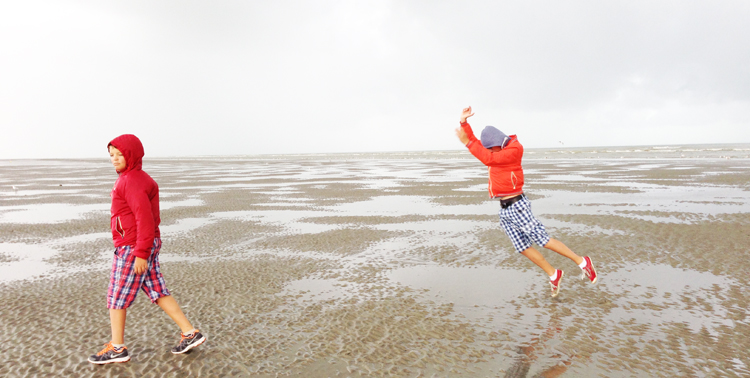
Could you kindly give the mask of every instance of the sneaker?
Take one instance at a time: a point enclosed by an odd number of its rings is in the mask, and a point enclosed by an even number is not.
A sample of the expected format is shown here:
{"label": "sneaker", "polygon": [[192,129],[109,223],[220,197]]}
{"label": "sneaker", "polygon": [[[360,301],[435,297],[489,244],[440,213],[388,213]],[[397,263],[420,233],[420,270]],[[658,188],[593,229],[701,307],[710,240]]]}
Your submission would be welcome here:
{"label": "sneaker", "polygon": [[551,291],[551,295],[552,297],[556,297],[559,293],[561,283],[564,273],[563,271],[558,269],[557,271],[558,275],[557,279],[553,281],[551,280],[550,279]]}
{"label": "sneaker", "polygon": [[583,273],[581,277],[582,280],[588,277],[591,283],[591,284],[595,284],[597,281],[598,277],[595,269],[591,260],[589,256],[585,256],[583,257],[587,263],[586,267],[582,269]]}
{"label": "sneaker", "polygon": [[126,362],[130,360],[130,356],[126,347],[116,348],[110,342],[105,345],[105,348],[100,351],[96,354],[89,357],[88,362],[95,364],[106,364],[120,362]]}
{"label": "sneaker", "polygon": [[186,352],[193,348],[198,346],[205,342],[206,337],[201,334],[199,330],[197,330],[191,334],[187,335],[181,333],[181,340],[179,344],[170,350],[174,354],[181,354]]}

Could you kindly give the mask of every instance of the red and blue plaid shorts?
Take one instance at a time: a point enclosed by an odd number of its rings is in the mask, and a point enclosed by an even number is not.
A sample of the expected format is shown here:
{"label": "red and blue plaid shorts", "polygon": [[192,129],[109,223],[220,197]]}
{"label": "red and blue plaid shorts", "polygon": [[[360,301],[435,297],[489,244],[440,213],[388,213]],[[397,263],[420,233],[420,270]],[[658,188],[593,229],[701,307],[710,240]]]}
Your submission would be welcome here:
{"label": "red and blue plaid shorts", "polygon": [[152,303],[155,303],[159,298],[170,295],[163,276],[160,270],[160,266],[158,256],[161,246],[161,242],[160,238],[155,238],[151,253],[147,261],[147,269],[145,273],[140,275],[136,275],[133,270],[135,262],[136,256],[132,254],[133,246],[129,246],[117,247],[114,252],[113,262],[110,281],[107,298],[107,307],[110,309],[126,309],[131,305],[137,295],[138,289],[142,289],[149,297]]}

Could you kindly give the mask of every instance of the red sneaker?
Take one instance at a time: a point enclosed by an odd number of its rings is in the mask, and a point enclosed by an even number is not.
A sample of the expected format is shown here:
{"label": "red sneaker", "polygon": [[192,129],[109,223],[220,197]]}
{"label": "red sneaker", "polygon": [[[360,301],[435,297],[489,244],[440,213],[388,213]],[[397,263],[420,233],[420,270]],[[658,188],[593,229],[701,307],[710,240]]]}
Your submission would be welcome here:
{"label": "red sneaker", "polygon": [[595,269],[591,260],[589,256],[585,256],[582,258],[584,258],[587,264],[585,268],[581,269],[583,270],[583,275],[582,273],[581,279],[585,279],[587,276],[592,284],[596,284],[598,277]]}
{"label": "red sneaker", "polygon": [[558,269],[556,271],[558,275],[556,280],[553,280],[555,281],[550,280],[551,290],[551,295],[552,297],[556,297],[559,293],[561,283],[564,273],[563,271]]}

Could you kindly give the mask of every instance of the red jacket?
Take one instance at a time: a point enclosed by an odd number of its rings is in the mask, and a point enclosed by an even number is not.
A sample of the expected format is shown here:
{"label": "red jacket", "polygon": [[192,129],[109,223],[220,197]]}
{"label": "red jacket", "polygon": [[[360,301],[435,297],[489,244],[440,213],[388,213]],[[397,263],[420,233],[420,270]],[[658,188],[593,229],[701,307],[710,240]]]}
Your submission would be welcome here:
{"label": "red jacket", "polygon": [[114,245],[118,247],[130,245],[134,246],[133,255],[146,259],[150,256],[152,246],[155,238],[160,237],[159,192],[158,185],[146,172],[142,171],[142,159],[144,155],[144,149],[139,139],[135,135],[126,134],[113,139],[108,145],[108,150],[110,145],[121,151],[126,161],[126,169],[120,173],[111,193],[112,202],[111,207],[111,227]]}
{"label": "red jacket", "polygon": [[469,138],[469,142],[466,146],[472,154],[488,167],[489,177],[489,195],[491,198],[511,196],[523,193],[524,176],[521,164],[523,153],[523,147],[517,139],[517,135],[511,135],[508,143],[502,150],[494,152],[490,149],[484,148],[480,141],[475,137],[469,123],[462,123],[461,126]]}

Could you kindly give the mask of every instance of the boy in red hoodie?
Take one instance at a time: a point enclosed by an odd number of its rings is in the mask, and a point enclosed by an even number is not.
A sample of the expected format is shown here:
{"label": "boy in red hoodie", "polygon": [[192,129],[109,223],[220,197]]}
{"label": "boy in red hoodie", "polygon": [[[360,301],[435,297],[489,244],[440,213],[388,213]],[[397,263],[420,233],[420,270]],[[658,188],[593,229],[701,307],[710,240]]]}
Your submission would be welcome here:
{"label": "boy in red hoodie", "polygon": [[524,176],[521,164],[524,149],[515,135],[508,136],[492,126],[488,126],[482,131],[481,142],[475,137],[471,128],[466,119],[473,115],[471,107],[463,109],[460,121],[460,128],[456,129],[457,136],[473,155],[488,167],[489,179],[489,194],[491,199],[500,199],[501,207],[499,214],[502,227],[511,240],[515,249],[540,267],[550,276],[551,294],[553,298],[558,295],[564,272],[551,266],[538,250],[531,246],[534,242],[572,260],[583,270],[582,278],[588,277],[592,285],[599,279],[589,256],[582,257],[576,254],[560,241],[550,238],[541,222],[531,213],[531,203],[523,193]]}
{"label": "boy in red hoodie", "polygon": [[159,208],[159,189],[155,181],[141,169],[144,150],[140,141],[136,136],[127,134],[114,139],[107,145],[111,160],[119,176],[111,193],[111,227],[115,248],[107,301],[110,314],[112,338],[101,351],[89,357],[88,361],[94,364],[102,364],[130,361],[130,356],[124,342],[124,333],[127,308],[131,305],[139,289],[143,290],[152,302],[160,306],[180,328],[182,337],[180,343],[170,351],[175,354],[181,354],[203,343],[207,338],[193,327],[167,289],[160,268],[158,256],[161,245],[159,226],[160,221]]}

